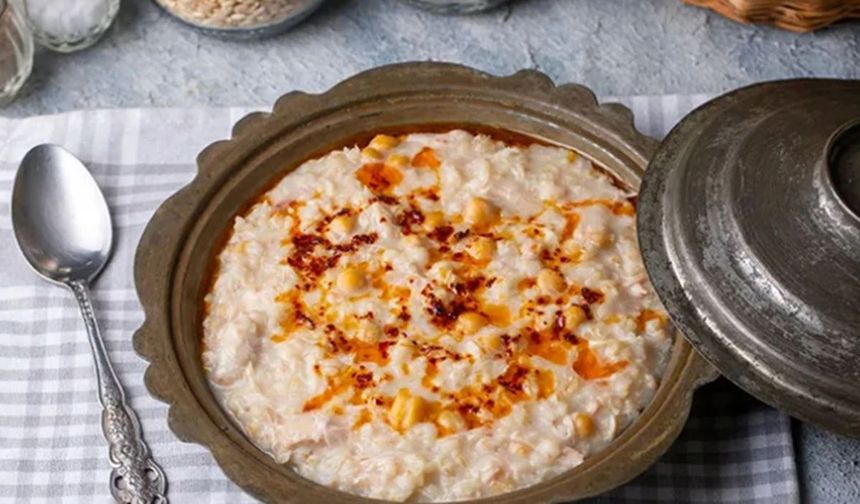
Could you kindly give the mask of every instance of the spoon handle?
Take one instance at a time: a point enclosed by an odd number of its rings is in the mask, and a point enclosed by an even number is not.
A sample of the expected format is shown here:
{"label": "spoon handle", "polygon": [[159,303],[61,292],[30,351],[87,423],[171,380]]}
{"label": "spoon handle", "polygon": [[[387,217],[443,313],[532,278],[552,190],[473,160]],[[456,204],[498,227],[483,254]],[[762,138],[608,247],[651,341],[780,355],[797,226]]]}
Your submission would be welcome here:
{"label": "spoon handle", "polygon": [[100,401],[103,407],[102,428],[105,437],[109,444],[110,461],[113,468],[111,472],[110,485],[111,494],[118,503],[127,504],[166,504],[166,478],[163,471],[152,458],[148,447],[142,438],[141,430],[137,416],[129,406],[126,401],[124,392],[111,364],[96,320],[87,283],[80,281],[70,281],[68,285],[74,293],[80,307],[86,326],[90,344],[94,354]]}

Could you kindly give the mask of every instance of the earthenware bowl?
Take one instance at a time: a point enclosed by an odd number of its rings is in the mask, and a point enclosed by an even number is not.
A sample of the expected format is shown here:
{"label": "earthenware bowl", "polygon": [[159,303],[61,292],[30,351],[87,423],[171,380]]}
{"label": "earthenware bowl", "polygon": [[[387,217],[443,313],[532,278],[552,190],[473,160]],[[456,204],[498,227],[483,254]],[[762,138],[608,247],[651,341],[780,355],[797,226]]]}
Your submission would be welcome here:
{"label": "earthenware bowl", "polygon": [[[254,113],[236,123],[230,139],[209,145],[198,157],[199,172],[193,181],[166,201],[157,211],[143,234],[136,257],[135,282],[147,318],[134,337],[135,349],[150,362],[144,379],[152,394],[170,405],[168,423],[181,440],[198,443],[209,449],[228,477],[253,496],[269,502],[377,502],[336,491],[298,476],[289,466],[279,464],[250,442],[217,402],[206,381],[200,358],[202,298],[208,286],[210,262],[233,219],[269,185],[305,160],[379,132],[422,128],[439,129],[456,125],[504,130],[577,150],[612,173],[634,191],[657,142],[635,131],[631,112],[618,104],[599,105],[590,90],[578,85],[555,86],[547,76],[530,70],[507,77],[494,77],[466,67],[439,63],[408,63],[374,69],[348,79],[322,94],[289,93],[278,100],[271,113]],[[530,503],[580,499],[615,488],[644,471],[668,448],[680,432],[688,416],[694,389],[717,376],[715,372],[678,334],[668,368],[654,399],[639,419],[605,450],[587,459],[583,464],[537,486],[474,502]]]}

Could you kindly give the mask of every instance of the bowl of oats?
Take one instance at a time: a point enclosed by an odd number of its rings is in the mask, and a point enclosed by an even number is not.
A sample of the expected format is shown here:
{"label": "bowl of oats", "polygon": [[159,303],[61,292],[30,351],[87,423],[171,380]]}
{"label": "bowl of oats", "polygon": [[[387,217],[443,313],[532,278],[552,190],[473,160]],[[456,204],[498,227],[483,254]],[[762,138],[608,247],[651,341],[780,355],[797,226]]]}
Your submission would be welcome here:
{"label": "bowl of oats", "polygon": [[237,39],[253,39],[277,35],[286,31],[307,18],[323,4],[325,0],[269,0],[265,1],[247,0],[153,0],[165,11],[185,23],[207,34],[219,37]]}

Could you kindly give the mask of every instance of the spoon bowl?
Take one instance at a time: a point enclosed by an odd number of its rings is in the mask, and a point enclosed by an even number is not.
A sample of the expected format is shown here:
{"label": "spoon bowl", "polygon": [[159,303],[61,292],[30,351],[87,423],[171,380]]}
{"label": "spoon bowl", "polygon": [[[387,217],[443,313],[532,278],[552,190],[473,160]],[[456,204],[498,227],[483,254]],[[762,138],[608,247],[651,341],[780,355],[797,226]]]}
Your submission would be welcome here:
{"label": "spoon bowl", "polygon": [[52,282],[65,284],[71,281],[92,281],[108,262],[112,245],[112,226],[108,206],[97,184],[84,164],[68,151],[56,145],[44,144],[31,149],[23,159],[14,182],[11,211],[15,234],[22,252],[31,267],[42,277]]}

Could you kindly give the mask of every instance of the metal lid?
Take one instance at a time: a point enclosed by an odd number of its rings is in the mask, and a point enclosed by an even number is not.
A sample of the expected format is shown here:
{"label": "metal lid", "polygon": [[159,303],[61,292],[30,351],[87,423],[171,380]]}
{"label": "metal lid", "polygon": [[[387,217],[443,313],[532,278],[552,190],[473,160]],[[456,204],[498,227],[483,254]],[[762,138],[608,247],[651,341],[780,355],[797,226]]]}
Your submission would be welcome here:
{"label": "metal lid", "polygon": [[792,415],[841,433],[860,438],[860,81],[806,80],[765,83],[744,88],[713,100],[684,118],[661,144],[644,177],[639,198],[638,223],[640,245],[650,278],[673,320],[699,352],[731,380],[761,400]]}

